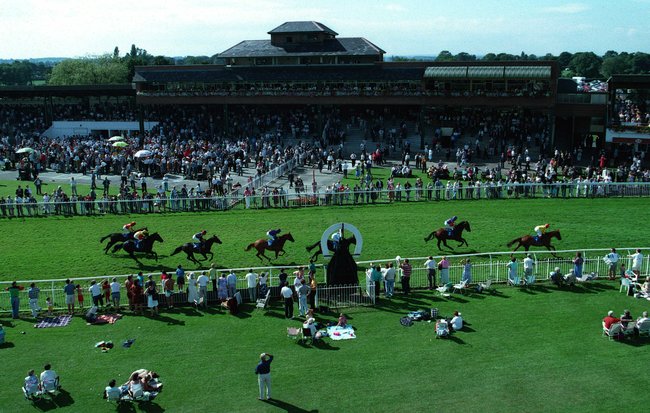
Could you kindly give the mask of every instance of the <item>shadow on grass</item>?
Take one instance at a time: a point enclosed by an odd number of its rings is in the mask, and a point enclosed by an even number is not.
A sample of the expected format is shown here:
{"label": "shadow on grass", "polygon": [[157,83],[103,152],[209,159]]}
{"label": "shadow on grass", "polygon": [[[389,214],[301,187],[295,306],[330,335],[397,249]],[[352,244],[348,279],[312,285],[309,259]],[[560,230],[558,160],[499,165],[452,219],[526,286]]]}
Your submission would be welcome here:
{"label": "shadow on grass", "polygon": [[151,320],[163,322],[167,323],[167,325],[185,325],[185,321],[175,319],[159,313],[159,314],[153,316],[149,314],[146,314],[145,317]]}
{"label": "shadow on grass", "polygon": [[266,400],[265,403],[272,405],[287,412],[292,413],[318,413],[318,410],[307,410],[286,402],[276,399],[272,399],[270,400]]}
{"label": "shadow on grass", "polygon": [[139,410],[144,412],[153,413],[160,413],[165,411],[165,409],[163,408],[158,404],[154,402],[148,401],[150,402],[140,402],[138,405]]}
{"label": "shadow on grass", "polygon": [[71,406],[74,402],[74,400],[71,396],[69,392],[64,389],[60,389],[58,394],[54,396],[44,396],[37,400],[33,402],[34,407],[42,411],[49,411],[58,408]]}

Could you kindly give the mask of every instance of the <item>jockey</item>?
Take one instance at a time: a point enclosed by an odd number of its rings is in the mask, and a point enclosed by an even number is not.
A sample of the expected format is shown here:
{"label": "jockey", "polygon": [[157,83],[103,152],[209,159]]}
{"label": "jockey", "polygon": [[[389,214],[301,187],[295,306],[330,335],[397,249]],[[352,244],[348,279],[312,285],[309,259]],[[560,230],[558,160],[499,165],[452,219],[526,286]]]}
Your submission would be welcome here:
{"label": "jockey", "polygon": [[333,245],[335,251],[338,251],[339,247],[339,243],[342,237],[341,230],[339,230],[332,234],[330,238],[331,238]]}
{"label": "jockey", "polygon": [[136,222],[134,221],[131,222],[126,224],[122,227],[122,232],[125,239],[132,237],[135,231],[135,228]]}
{"label": "jockey", "polygon": [[445,228],[447,230],[448,236],[452,236],[451,235],[454,229],[455,223],[458,217],[454,215],[455,216],[453,216],[444,222]]}
{"label": "jockey", "polygon": [[273,229],[268,231],[266,234],[269,238],[268,242],[268,246],[271,246],[274,241],[276,240],[277,236],[281,231],[281,229],[277,228],[279,229]]}
{"label": "jockey", "polygon": [[195,247],[200,248],[203,244],[204,243],[203,236],[206,235],[207,231],[203,230],[193,235],[192,239],[192,243],[193,241]]}
{"label": "jockey", "polygon": [[546,223],[546,224],[539,225],[534,228],[534,230],[536,234],[536,240],[542,239],[541,238],[544,233],[545,234],[547,229],[549,228],[550,224]]}
{"label": "jockey", "polygon": [[143,229],[134,233],[134,238],[136,245],[136,249],[139,249],[142,241],[147,238],[149,234],[147,229]]}

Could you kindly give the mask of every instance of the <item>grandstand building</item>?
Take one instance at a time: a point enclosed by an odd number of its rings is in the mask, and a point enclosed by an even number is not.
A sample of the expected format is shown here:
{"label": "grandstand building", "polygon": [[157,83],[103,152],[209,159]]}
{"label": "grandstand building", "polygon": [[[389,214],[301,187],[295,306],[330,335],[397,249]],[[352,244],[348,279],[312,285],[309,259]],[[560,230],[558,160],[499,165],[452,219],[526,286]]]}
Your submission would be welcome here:
{"label": "grandstand building", "polygon": [[[64,88],[41,87],[0,89],[1,104],[14,104],[26,101],[43,103],[50,122],[54,106],[60,104],[88,106],[119,100],[133,107],[141,134],[147,130],[147,123],[159,120],[146,118],[147,108],[174,105],[201,106],[225,125],[232,112],[241,108],[253,108],[259,113],[308,107],[317,114],[336,108],[373,114],[377,117],[408,119],[409,135],[417,134],[421,149],[431,144],[434,132],[447,146],[455,127],[482,112],[508,130],[527,124],[544,125],[547,132],[536,138],[551,148],[569,149],[588,138],[596,149],[603,149],[606,143],[621,143],[620,138],[607,138],[606,126],[613,110],[615,90],[628,84],[629,79],[614,76],[608,92],[585,93],[574,80],[560,79],[560,69],[555,61],[384,62],[384,50],[362,37],[338,37],[338,33],[318,21],[285,22],[268,32],[271,38],[263,40],[245,40],[218,54],[221,64],[186,66],[137,66],[131,87],[119,86]],[[95,129],[89,124],[85,129],[107,135],[106,127]],[[635,144],[644,145],[650,139],[636,137]],[[321,118],[315,129],[322,129],[325,119]],[[644,80],[636,79],[634,84],[648,82],[646,75]],[[474,133],[482,126],[475,124]]]}

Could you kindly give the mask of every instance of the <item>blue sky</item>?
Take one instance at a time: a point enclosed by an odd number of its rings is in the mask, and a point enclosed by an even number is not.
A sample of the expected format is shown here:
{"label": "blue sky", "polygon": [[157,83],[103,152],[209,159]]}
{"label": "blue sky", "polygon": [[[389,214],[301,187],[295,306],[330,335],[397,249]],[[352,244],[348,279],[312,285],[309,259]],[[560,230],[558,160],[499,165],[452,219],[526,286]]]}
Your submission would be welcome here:
{"label": "blue sky", "polygon": [[319,21],[339,33],[339,37],[365,37],[386,51],[388,55],[435,55],[442,50],[480,54],[499,52],[536,54],[585,51],[592,51],[601,54],[608,50],[650,52],[650,0],[591,0],[587,1],[533,0],[414,0],[410,1],[350,0],[307,1],[303,0],[112,0],[108,1],[80,0],[0,0],[0,14],[3,27],[0,33],[0,58],[75,57],[111,53],[116,45],[124,55],[133,43],[155,55],[179,56],[190,55],[212,55],[223,51],[242,40],[270,38],[267,32],[286,21],[309,20]]}

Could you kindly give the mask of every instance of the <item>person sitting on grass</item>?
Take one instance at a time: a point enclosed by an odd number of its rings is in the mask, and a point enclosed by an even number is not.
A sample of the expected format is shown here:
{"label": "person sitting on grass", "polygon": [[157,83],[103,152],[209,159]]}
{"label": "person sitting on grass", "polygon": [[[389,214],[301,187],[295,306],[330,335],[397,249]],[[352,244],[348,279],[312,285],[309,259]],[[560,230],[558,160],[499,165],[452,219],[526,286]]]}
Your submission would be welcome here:
{"label": "person sitting on grass", "polygon": [[451,331],[458,331],[462,329],[464,324],[464,322],[461,316],[461,313],[457,311],[454,311],[453,315],[454,315],[450,322],[450,327]]}
{"label": "person sitting on grass", "polygon": [[113,400],[119,400],[122,396],[122,391],[119,386],[118,388],[116,385],[116,379],[111,379],[104,391],[103,396],[104,399]]}
{"label": "person sitting on grass", "polygon": [[347,327],[348,322],[347,319],[343,313],[340,313],[336,327],[342,327],[344,328]]}
{"label": "person sitting on grass", "polygon": [[554,271],[553,271],[549,274],[549,278],[553,284],[555,284],[559,287],[563,286],[564,280],[563,276],[559,267],[555,267]]}

